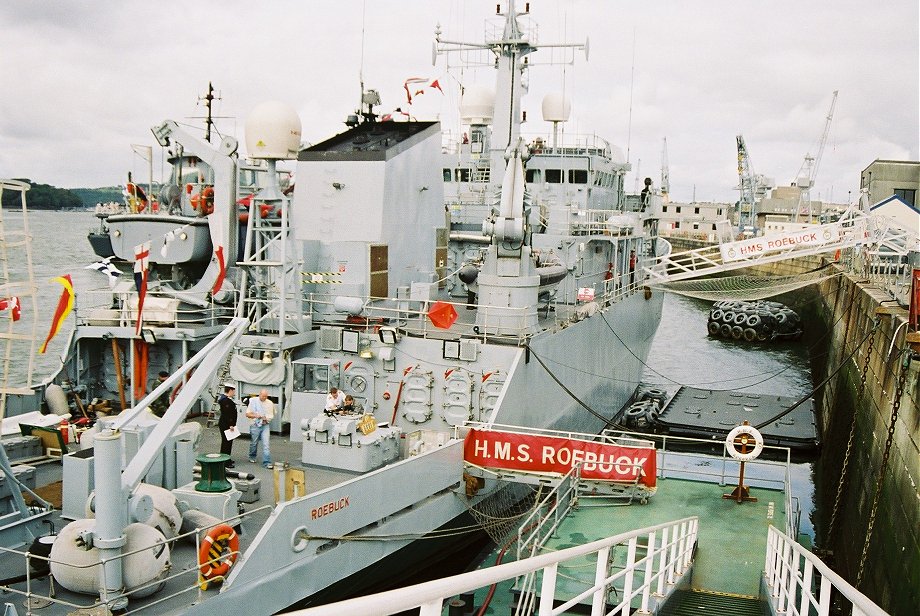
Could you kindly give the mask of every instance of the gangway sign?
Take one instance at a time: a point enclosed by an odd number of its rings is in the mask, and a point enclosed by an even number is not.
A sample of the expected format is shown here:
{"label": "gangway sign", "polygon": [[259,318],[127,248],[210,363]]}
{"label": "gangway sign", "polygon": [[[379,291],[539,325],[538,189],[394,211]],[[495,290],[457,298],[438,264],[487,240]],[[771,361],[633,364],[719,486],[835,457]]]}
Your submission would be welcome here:
{"label": "gangway sign", "polygon": [[721,255],[724,262],[729,262],[759,256],[770,252],[819,246],[840,241],[840,233],[835,225],[823,225],[822,226],[790,233],[764,236],[741,241],[725,243],[720,246]]}
{"label": "gangway sign", "polygon": [[564,475],[577,463],[581,463],[581,479],[636,482],[653,489],[656,484],[656,453],[654,447],[625,446],[573,438],[499,431],[471,429],[465,438],[464,453],[465,462],[484,467],[536,473],[550,473]]}

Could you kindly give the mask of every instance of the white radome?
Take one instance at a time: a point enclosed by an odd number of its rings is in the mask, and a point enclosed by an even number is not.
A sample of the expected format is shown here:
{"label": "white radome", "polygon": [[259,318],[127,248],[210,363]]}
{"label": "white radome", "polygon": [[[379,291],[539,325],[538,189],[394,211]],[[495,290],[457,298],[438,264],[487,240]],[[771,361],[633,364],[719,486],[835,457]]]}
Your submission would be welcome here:
{"label": "white radome", "polygon": [[245,132],[246,145],[249,156],[256,159],[296,159],[301,139],[302,125],[297,112],[287,104],[279,101],[269,101],[257,105],[250,113],[246,121]]}
{"label": "white radome", "polygon": [[544,121],[551,122],[567,122],[571,114],[571,101],[560,92],[548,93],[543,99],[542,104],[542,113]]}
{"label": "white radome", "polygon": [[495,95],[493,90],[485,86],[477,85],[471,85],[466,87],[461,102],[460,109],[461,121],[466,124],[475,125],[486,125],[491,124],[494,113]]}

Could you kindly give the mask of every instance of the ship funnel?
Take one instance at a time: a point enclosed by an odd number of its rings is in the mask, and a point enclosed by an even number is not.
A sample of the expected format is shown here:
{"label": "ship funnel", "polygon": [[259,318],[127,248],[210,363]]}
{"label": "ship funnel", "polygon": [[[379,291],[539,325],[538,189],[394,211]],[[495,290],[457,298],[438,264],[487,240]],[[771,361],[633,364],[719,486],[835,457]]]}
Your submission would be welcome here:
{"label": "ship funnel", "polygon": [[248,153],[251,158],[276,160],[297,158],[301,135],[301,121],[295,110],[287,104],[277,101],[269,101],[257,105],[248,116],[245,127],[245,136]]}
{"label": "ship funnel", "polygon": [[495,96],[494,91],[485,86],[473,85],[466,87],[462,97],[460,108],[461,122],[471,125],[486,125],[491,124],[494,112]]}
{"label": "ship funnel", "polygon": [[557,122],[568,122],[571,112],[571,101],[560,92],[546,94],[542,102],[542,113],[544,121],[556,123]]}

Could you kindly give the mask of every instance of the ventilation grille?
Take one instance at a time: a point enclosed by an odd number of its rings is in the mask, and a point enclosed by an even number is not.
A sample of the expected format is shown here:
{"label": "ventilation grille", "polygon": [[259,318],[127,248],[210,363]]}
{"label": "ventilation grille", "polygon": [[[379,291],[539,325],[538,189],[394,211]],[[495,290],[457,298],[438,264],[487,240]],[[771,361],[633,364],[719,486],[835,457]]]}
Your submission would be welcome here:
{"label": "ventilation grille", "polygon": [[320,346],[323,351],[340,351],[342,348],[342,329],[331,327],[320,327]]}

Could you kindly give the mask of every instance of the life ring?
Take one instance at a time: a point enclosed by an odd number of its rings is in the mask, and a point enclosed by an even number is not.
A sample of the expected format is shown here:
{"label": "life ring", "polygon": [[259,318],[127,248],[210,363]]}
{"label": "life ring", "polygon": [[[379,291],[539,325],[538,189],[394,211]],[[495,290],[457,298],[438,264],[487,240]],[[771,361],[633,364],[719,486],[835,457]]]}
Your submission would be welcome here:
{"label": "life ring", "polygon": [[[764,443],[762,435],[754,426],[748,425],[740,425],[731,430],[728,434],[725,441],[726,449],[729,454],[733,459],[741,461],[749,461],[757,458],[763,449]],[[747,449],[753,440],[753,449],[749,450]],[[742,450],[737,450],[739,445]]]}
{"label": "life ring", "polygon": [[200,573],[205,580],[226,576],[239,554],[239,538],[233,528],[226,524],[219,524],[211,529],[203,541],[199,550],[198,559],[200,567]]}
{"label": "life ring", "polygon": [[202,191],[191,196],[190,199],[191,206],[195,209],[199,210],[199,214],[203,216],[213,213],[214,207],[214,190],[212,186],[207,186],[202,189]]}

